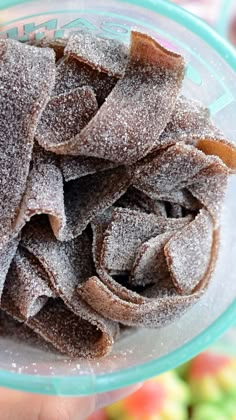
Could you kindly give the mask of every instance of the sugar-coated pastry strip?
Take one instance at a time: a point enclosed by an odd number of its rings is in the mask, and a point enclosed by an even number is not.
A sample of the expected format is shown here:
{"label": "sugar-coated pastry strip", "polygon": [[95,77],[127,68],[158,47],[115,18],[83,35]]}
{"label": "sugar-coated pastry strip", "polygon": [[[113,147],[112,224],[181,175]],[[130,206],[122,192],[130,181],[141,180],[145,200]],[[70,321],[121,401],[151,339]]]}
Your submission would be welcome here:
{"label": "sugar-coated pastry strip", "polygon": [[17,252],[11,264],[10,273],[7,277],[5,284],[5,288],[7,289],[7,293],[15,304],[24,320],[34,316],[44,307],[50,297],[55,297],[55,294],[49,286],[49,280],[47,274],[34,257],[34,256],[24,249],[20,247]]}
{"label": "sugar-coated pastry strip", "polygon": [[124,77],[120,79],[103,105],[95,116],[80,134],[72,153],[104,158],[115,162],[126,163],[135,162],[148,154],[164,129],[171,116],[184,74],[184,61],[182,57],[165,49],[149,36],[132,31],[131,40],[131,49],[129,61]]}
{"label": "sugar-coated pastry strip", "polygon": [[169,270],[173,281],[179,293],[186,295],[190,294],[203,283],[210,264],[212,245],[213,247],[214,227],[213,219],[207,210],[201,209],[199,213],[192,222],[172,236],[165,246],[164,251]]}
{"label": "sugar-coated pastry strip", "polygon": [[27,182],[27,187],[22,202],[16,225],[17,231],[21,230],[27,221],[37,214],[48,214],[53,231],[57,239],[61,241],[70,240],[80,235],[94,217],[99,213],[111,205],[125,193],[131,182],[132,178],[132,172],[122,167],[86,176],[63,185],[63,177],[57,161],[52,155],[47,156],[43,154],[43,150],[40,148],[40,156],[36,154]]}
{"label": "sugar-coated pastry strip", "polygon": [[[169,324],[182,315],[202,297],[208,285],[214,270],[218,252],[218,232],[214,231],[213,241],[208,269],[203,280],[200,284],[199,290],[190,295],[179,295],[168,278],[157,284],[148,288],[140,296],[140,301],[135,302],[130,299],[125,299],[121,297],[119,291],[119,283],[116,289],[114,284],[112,289],[108,286],[95,275],[78,287],[78,292],[82,298],[96,310],[109,318],[124,325],[153,328],[159,328]],[[126,289],[127,295],[132,294],[132,292]]]}
{"label": "sugar-coated pastry strip", "polygon": [[49,276],[50,283],[56,293],[64,302],[67,307],[78,316],[91,323],[94,328],[98,328],[101,333],[101,346],[104,345],[104,352],[108,351],[108,342],[111,343],[119,331],[118,325],[105,320],[105,318],[97,314],[85,303],[79,297],[76,292],[77,285],[83,282],[95,272],[92,256],[92,250],[91,241],[86,231],[76,239],[72,241],[62,243],[56,240],[48,224],[35,223],[25,228],[22,239],[22,245],[31,253],[35,256]]}
{"label": "sugar-coated pastry strip", "polygon": [[108,272],[104,267],[102,263],[101,252],[103,244],[105,232],[111,221],[112,215],[114,209],[111,207],[104,212],[97,215],[95,219],[92,221],[91,225],[93,233],[93,245],[92,249],[94,262],[97,273],[104,283],[108,286],[110,290],[115,290],[122,299],[135,302],[141,302],[142,300],[141,296],[137,293],[133,291],[129,290],[116,281]]}
{"label": "sugar-coated pastry strip", "polygon": [[106,98],[111,92],[115,86],[118,80],[116,77],[112,77],[105,73],[102,73],[83,63],[79,61],[72,57],[65,57],[57,64],[56,75],[56,80],[54,89],[53,96],[58,96],[59,94],[63,94],[68,93],[77,88],[82,87],[88,86],[93,89],[100,107],[103,104]]}
{"label": "sugar-coated pastry strip", "polygon": [[66,155],[71,147],[71,142],[73,142],[73,137],[80,133],[80,132],[88,123],[95,114],[98,108],[97,101],[93,90],[89,87],[81,87],[83,88],[78,88],[68,93],[62,94],[51,98],[47,105],[38,124],[35,138],[40,145],[47,150],[59,154]]}
{"label": "sugar-coated pastry strip", "polygon": [[17,235],[19,236],[15,237],[0,247],[0,300],[1,302],[1,297],[3,290],[7,274],[10,267],[12,261],[15,255],[20,239],[20,235]]}
{"label": "sugar-coated pastry strip", "polygon": [[15,319],[4,311],[0,309],[0,336],[6,338],[14,339],[14,341],[21,343],[23,342],[27,345],[41,350],[48,351],[55,353],[56,351],[55,347],[48,343],[30,328],[22,322]]}
{"label": "sugar-coated pastry strip", "polygon": [[33,142],[37,124],[40,116],[46,105],[54,85],[55,77],[55,55],[52,49],[42,49],[20,43],[13,40],[8,39],[6,40],[0,40],[0,84],[1,88],[0,103],[0,135],[1,139],[0,150],[0,176],[1,180],[0,189],[0,195],[1,199],[0,208],[0,217],[1,221],[0,232],[0,244],[4,243],[10,236],[14,235],[14,227],[20,204],[24,191],[29,170],[30,162],[33,146]]}
{"label": "sugar-coated pastry strip", "polygon": [[[102,335],[100,330],[85,320],[76,315],[68,309],[61,299],[50,299],[41,311],[34,317],[28,319],[24,325],[30,329],[47,343],[52,346],[61,353],[73,358],[81,358],[92,359],[104,356],[109,352],[113,344],[114,340],[108,333],[106,337]],[[18,309],[6,293],[2,302],[1,307],[5,312],[16,320],[22,323],[24,321]],[[29,335],[27,331],[25,332]]]}
{"label": "sugar-coated pastry strip", "polygon": [[234,172],[236,171],[236,147],[234,143],[226,139],[222,132],[214,125],[211,119],[209,110],[201,104],[196,101],[191,100],[181,96],[177,99],[175,108],[170,121],[167,125],[164,131],[157,142],[156,148],[162,148],[180,142],[185,142],[193,145],[204,152],[204,154],[217,156],[224,162],[226,166]]}
{"label": "sugar-coated pastry strip", "polygon": [[62,171],[64,178],[66,182],[80,178],[84,176],[89,175],[102,171],[116,167],[118,165],[111,162],[103,159],[83,156],[61,156],[60,163],[60,167]]}
{"label": "sugar-coated pastry strip", "polygon": [[49,48],[53,49],[56,55],[56,59],[57,61],[63,57],[64,55],[64,51],[68,41],[68,38],[53,38],[45,37],[35,42],[34,43],[35,46],[42,48]]}
{"label": "sugar-coated pastry strip", "polygon": [[79,295],[91,305],[98,313],[102,313],[109,318],[117,321],[124,325],[149,328],[159,328],[169,324],[182,315],[202,296],[203,292],[201,291],[189,296],[181,296],[176,293],[173,295],[172,289],[169,297],[169,289],[159,292],[160,297],[156,297],[157,293],[152,289],[155,298],[149,297],[150,298],[144,297],[141,303],[135,303],[121,298],[107,287],[98,277],[93,277],[78,288]]}
{"label": "sugar-coated pastry strip", "polygon": [[217,161],[216,157],[207,156],[202,152],[192,146],[179,143],[159,152],[149,155],[138,163],[135,172],[136,177],[134,184],[148,195],[156,195],[173,191],[179,190],[186,187],[190,183],[192,178],[203,169]]}
{"label": "sugar-coated pastry strip", "polygon": [[145,242],[150,239],[166,232],[173,231],[180,229],[189,223],[193,219],[189,217],[177,219],[166,218],[133,210],[119,208],[114,210],[110,223],[105,231],[101,253],[101,264],[111,275],[120,274],[126,274],[130,272],[134,263],[137,252],[140,246]]}
{"label": "sugar-coated pastry strip", "polygon": [[218,228],[221,221],[221,214],[224,203],[224,199],[227,187],[229,175],[229,171],[227,167],[223,164],[221,160],[217,158],[214,158],[219,161],[217,161],[212,165],[207,168],[203,169],[200,173],[191,180],[191,183],[188,187],[189,190],[209,212],[212,215],[216,228]]}
{"label": "sugar-coated pastry strip", "polygon": [[164,202],[159,200],[153,199],[141,191],[133,187],[130,187],[127,192],[127,193],[122,196],[115,204],[116,207],[121,207],[144,212],[148,213],[152,213],[156,215],[165,217],[167,216],[165,204]]}
{"label": "sugar-coated pastry strip", "polygon": [[65,49],[65,54],[73,57],[82,62],[86,63],[94,69],[118,78],[123,76],[127,65],[129,51],[126,45],[118,40],[114,39],[110,39],[100,38],[91,33],[78,32],[71,35]]}
{"label": "sugar-coated pastry strip", "polygon": [[130,276],[129,283],[133,285],[144,286],[157,283],[169,276],[169,272],[164,251],[164,247],[168,241],[176,232],[166,232],[157,236],[142,244],[138,250],[135,259],[131,272]]}

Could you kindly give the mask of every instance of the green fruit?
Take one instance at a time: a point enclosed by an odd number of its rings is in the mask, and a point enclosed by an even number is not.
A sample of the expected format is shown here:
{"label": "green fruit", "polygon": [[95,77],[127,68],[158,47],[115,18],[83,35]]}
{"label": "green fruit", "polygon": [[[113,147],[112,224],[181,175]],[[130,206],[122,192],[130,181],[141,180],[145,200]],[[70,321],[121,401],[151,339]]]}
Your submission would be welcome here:
{"label": "green fruit", "polygon": [[205,403],[206,404],[200,404],[194,408],[193,414],[192,416],[192,420],[230,420],[227,414],[220,412],[219,406],[213,404],[209,404]]}

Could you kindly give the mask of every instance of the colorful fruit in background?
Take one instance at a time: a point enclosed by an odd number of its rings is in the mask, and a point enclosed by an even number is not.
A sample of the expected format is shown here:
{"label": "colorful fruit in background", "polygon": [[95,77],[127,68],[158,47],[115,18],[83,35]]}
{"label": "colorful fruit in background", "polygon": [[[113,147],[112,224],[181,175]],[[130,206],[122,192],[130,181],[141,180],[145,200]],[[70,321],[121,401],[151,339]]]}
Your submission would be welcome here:
{"label": "colorful fruit in background", "polygon": [[187,385],[179,378],[175,372],[168,372],[154,379],[147,381],[140,390],[123,400],[112,405],[106,409],[109,420],[188,420],[188,412],[187,407],[190,400],[190,394]]}
{"label": "colorful fruit in background", "polygon": [[191,361],[179,367],[174,371],[169,372],[159,376],[144,383],[143,387],[135,393],[125,399],[97,412],[87,420],[236,420],[236,358],[231,357],[210,352],[204,352]]}
{"label": "colorful fruit in background", "polygon": [[192,397],[191,400],[192,410],[191,420],[236,420],[236,359],[228,356],[216,354],[209,352],[205,352],[198,356],[189,364],[188,381]]}
{"label": "colorful fruit in background", "polygon": [[205,352],[198,356],[190,363],[188,375],[188,380],[192,396],[192,404],[205,402],[220,403],[227,397],[235,396],[236,400],[236,361],[228,356],[220,355],[208,352]]}

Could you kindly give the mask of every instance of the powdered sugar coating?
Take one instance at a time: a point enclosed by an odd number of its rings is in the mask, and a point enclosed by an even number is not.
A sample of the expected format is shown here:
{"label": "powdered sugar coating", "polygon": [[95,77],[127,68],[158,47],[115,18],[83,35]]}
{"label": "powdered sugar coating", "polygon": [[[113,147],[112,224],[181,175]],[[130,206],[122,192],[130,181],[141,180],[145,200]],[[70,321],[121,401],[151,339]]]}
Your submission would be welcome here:
{"label": "powdered sugar coating", "polygon": [[79,133],[88,123],[95,114],[98,108],[97,101],[92,89],[89,87],[82,87],[74,90],[68,93],[62,94],[56,97],[51,98],[45,109],[37,127],[36,139],[41,146],[47,150],[60,154],[72,154],[77,153],[79,145],[70,140]]}
{"label": "powdered sugar coating", "polygon": [[102,171],[116,167],[117,165],[109,161],[102,159],[83,156],[63,156],[60,160],[60,167],[62,171],[64,178],[66,182],[77,179],[84,176],[89,175]]}
{"label": "powdered sugar coating", "polygon": [[164,129],[171,115],[182,81],[184,73],[184,63],[181,57],[162,48],[158,43],[148,36],[132,32],[131,43],[131,50],[129,63],[123,78],[119,80],[112,92],[94,117],[79,136],[81,154],[97,157],[101,157],[115,162],[126,163],[135,162],[147,154],[152,148],[156,140]]}
{"label": "powdered sugar coating", "polygon": [[39,264],[36,259],[25,250],[21,248],[19,248],[11,264],[10,273],[7,277],[5,288],[7,289],[7,293],[18,308],[21,315],[25,320],[36,315],[45,305],[49,297],[55,297],[55,294],[49,286],[48,276]]}
{"label": "powdered sugar coating", "polygon": [[190,222],[191,218],[175,219],[170,219],[140,212],[133,210],[119,208],[114,210],[111,221],[105,233],[101,253],[101,264],[111,275],[122,274],[126,274],[131,271],[137,251],[142,244],[153,237],[169,231],[173,231]]}
{"label": "powdered sugar coating", "polygon": [[0,268],[1,266],[0,273],[0,302],[6,278],[9,269],[13,258],[17,250],[18,245],[20,240],[20,236],[17,236],[5,244],[0,247]]}
{"label": "powdered sugar coating", "polygon": [[118,80],[117,78],[111,77],[105,73],[102,73],[75,59],[71,57],[66,57],[58,63],[56,71],[56,80],[53,95],[57,96],[73,90],[80,87],[88,86],[92,88],[96,96],[99,106],[101,106],[116,84]]}
{"label": "powdered sugar coating", "polygon": [[130,278],[130,283],[134,285],[139,285],[144,286],[150,284],[154,284],[159,282],[164,279],[169,277],[169,272],[164,252],[164,247],[168,241],[174,234],[174,232],[166,232],[159,235],[142,244],[138,251],[131,271]]}
{"label": "powdered sugar coating", "polygon": [[28,173],[33,146],[33,141],[37,123],[40,116],[47,102],[55,81],[55,55],[53,51],[48,49],[40,49],[8,39],[6,40],[0,40],[0,48],[2,51],[0,58],[0,84],[1,88],[0,103],[0,134],[1,138],[0,153],[0,176],[1,180],[0,189],[1,202],[0,207],[0,217],[1,221],[0,232],[0,243],[4,242],[7,238],[13,234],[13,228],[24,190]]}
{"label": "powdered sugar coating", "polygon": [[126,45],[115,39],[110,39],[100,38],[90,33],[78,32],[71,35],[65,49],[65,54],[74,57],[80,61],[87,64],[98,71],[107,73],[112,76],[119,77],[123,77],[128,60],[128,48]]}
{"label": "powdered sugar coating", "polygon": [[191,294],[201,282],[203,284],[208,271],[211,260],[211,255],[213,243],[213,233],[214,225],[211,215],[204,209],[202,209],[192,222],[174,235],[172,237],[165,246],[165,253],[169,269],[174,283],[179,293],[186,295]]}

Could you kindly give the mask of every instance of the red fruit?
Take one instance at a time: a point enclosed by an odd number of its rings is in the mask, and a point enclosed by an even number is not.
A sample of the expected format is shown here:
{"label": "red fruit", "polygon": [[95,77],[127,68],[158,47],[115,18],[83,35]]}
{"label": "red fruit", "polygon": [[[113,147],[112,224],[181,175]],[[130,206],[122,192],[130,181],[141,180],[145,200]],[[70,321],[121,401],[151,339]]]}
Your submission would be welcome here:
{"label": "red fruit", "polygon": [[223,368],[230,363],[230,359],[226,356],[222,355],[218,355],[213,353],[211,353],[206,352],[201,354],[194,359],[193,360],[190,365],[189,374],[191,378],[201,378],[208,375],[212,375],[216,374]]}
{"label": "red fruit", "polygon": [[107,414],[106,414],[104,410],[100,409],[102,410],[98,410],[92,414],[92,415],[87,418],[87,420],[108,420]]}
{"label": "red fruit", "polygon": [[161,411],[162,407],[166,400],[167,396],[166,390],[164,389],[163,385],[157,382],[152,381],[148,381],[144,383],[141,389],[126,398],[123,402],[124,407],[129,415],[134,417],[141,418],[141,416],[146,416],[156,414]]}

